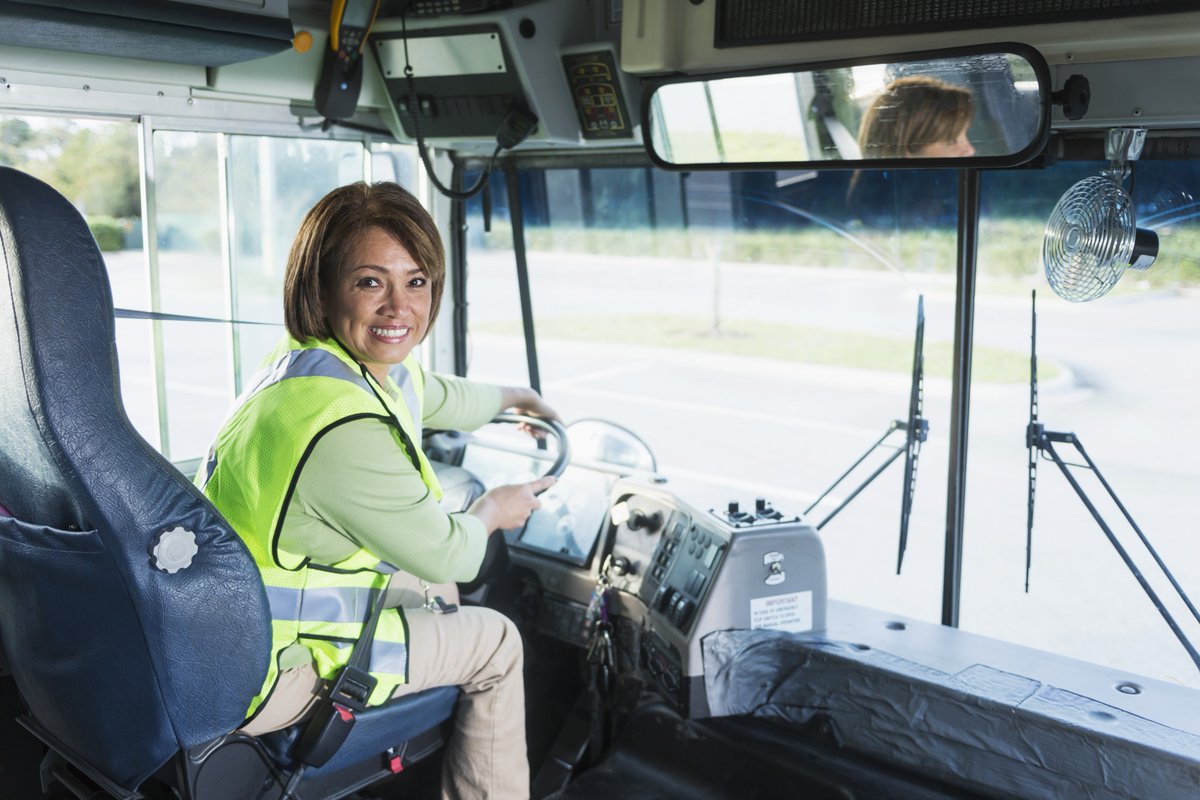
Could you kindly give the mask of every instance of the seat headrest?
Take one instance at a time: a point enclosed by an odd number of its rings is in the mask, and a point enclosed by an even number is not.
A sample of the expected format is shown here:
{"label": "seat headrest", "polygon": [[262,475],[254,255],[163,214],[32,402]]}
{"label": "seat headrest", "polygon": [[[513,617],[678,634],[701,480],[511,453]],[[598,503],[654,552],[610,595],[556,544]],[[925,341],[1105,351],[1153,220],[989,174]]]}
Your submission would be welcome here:
{"label": "seat headrest", "polygon": [[[6,412],[0,423],[0,487],[27,486],[18,496],[0,495],[0,500],[19,518],[63,528],[86,529],[88,514],[73,489],[75,459],[104,451],[105,428],[130,426],[119,401],[111,294],[104,262],[85,223],[69,201],[45,183],[13,169],[0,167],[0,291],[6,290],[7,302],[0,303],[0,350],[7,355],[0,363],[0,392]],[[63,450],[64,438],[86,452],[73,453]],[[92,436],[71,436],[84,428],[97,433]]]}

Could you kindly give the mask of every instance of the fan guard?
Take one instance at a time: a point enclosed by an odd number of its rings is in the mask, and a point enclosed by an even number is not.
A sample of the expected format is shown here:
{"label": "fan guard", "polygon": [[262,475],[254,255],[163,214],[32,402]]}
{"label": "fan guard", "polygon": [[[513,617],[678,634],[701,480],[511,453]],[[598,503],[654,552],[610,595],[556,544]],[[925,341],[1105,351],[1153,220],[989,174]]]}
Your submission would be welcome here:
{"label": "fan guard", "polygon": [[1118,281],[1131,261],[1137,236],[1134,207],[1129,196],[1118,183],[1105,174],[1080,180],[1062,196],[1052,211],[1046,226],[1043,244],[1043,260],[1048,281],[1054,292],[1068,301],[1081,302],[1093,300],[1107,293]]}

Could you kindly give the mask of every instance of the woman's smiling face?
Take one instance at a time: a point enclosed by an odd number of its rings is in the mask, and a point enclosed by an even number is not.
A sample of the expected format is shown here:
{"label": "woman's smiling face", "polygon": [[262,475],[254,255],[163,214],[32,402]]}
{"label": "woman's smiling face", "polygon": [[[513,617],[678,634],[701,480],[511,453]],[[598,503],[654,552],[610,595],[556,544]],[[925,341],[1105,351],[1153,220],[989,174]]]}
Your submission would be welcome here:
{"label": "woman's smiling face", "polygon": [[404,360],[426,333],[431,310],[432,294],[430,282],[425,272],[413,259],[407,250],[382,229],[374,227],[367,230],[351,250],[339,273],[324,291],[323,306],[332,334],[383,384],[389,369]]}

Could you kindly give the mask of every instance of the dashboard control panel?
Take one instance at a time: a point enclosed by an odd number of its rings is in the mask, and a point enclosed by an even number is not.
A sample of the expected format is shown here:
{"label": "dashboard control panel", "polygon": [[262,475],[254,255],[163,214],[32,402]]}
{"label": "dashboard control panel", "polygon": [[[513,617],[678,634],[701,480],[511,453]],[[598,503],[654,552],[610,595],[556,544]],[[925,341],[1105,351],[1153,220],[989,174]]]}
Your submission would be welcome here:
{"label": "dashboard control panel", "polygon": [[624,558],[631,568],[623,588],[635,594],[646,608],[638,662],[651,683],[684,713],[692,717],[708,716],[701,649],[704,636],[716,630],[736,628],[766,628],[800,633],[825,628],[826,578],[823,548],[815,528],[799,517],[776,509],[765,497],[744,505],[738,499],[711,506],[701,498],[684,498],[659,485],[628,479],[620,481],[613,490],[614,556]]}
{"label": "dashboard control panel", "polygon": [[648,607],[656,611],[678,630],[686,633],[694,620],[695,614],[706,594],[729,542],[719,531],[712,530],[682,511],[675,511],[671,515],[656,551],[649,572],[643,579],[638,595]]}

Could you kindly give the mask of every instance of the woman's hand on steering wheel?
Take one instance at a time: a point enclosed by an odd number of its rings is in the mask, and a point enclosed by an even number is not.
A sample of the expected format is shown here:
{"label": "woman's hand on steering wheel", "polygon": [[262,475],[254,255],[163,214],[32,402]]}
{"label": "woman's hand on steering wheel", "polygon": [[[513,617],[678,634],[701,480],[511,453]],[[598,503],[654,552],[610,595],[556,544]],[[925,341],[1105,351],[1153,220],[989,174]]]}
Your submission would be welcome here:
{"label": "woman's hand on steering wheel", "polygon": [[554,476],[547,475],[527,483],[502,485],[487,491],[472,504],[468,512],[481,519],[488,531],[517,528],[523,526],[532,512],[542,506],[536,495],[550,488],[557,481]]}
{"label": "woman's hand on steering wheel", "polygon": [[[570,460],[570,447],[569,440],[565,427],[556,419],[552,419],[523,414],[501,413],[494,418],[493,422],[511,423],[519,425],[522,429],[531,428],[539,431],[542,435],[537,437],[539,441],[539,449],[545,448],[541,441],[548,437],[555,441],[558,453],[557,457],[544,474],[556,478],[564,472]],[[542,493],[549,486],[535,490],[536,495]]]}
{"label": "woman's hand on steering wheel", "polygon": [[[538,392],[528,387],[501,387],[501,408],[504,412],[540,418],[563,424],[558,414],[541,396]],[[546,438],[548,432],[543,428],[521,422],[518,426],[520,430],[540,440]]]}

